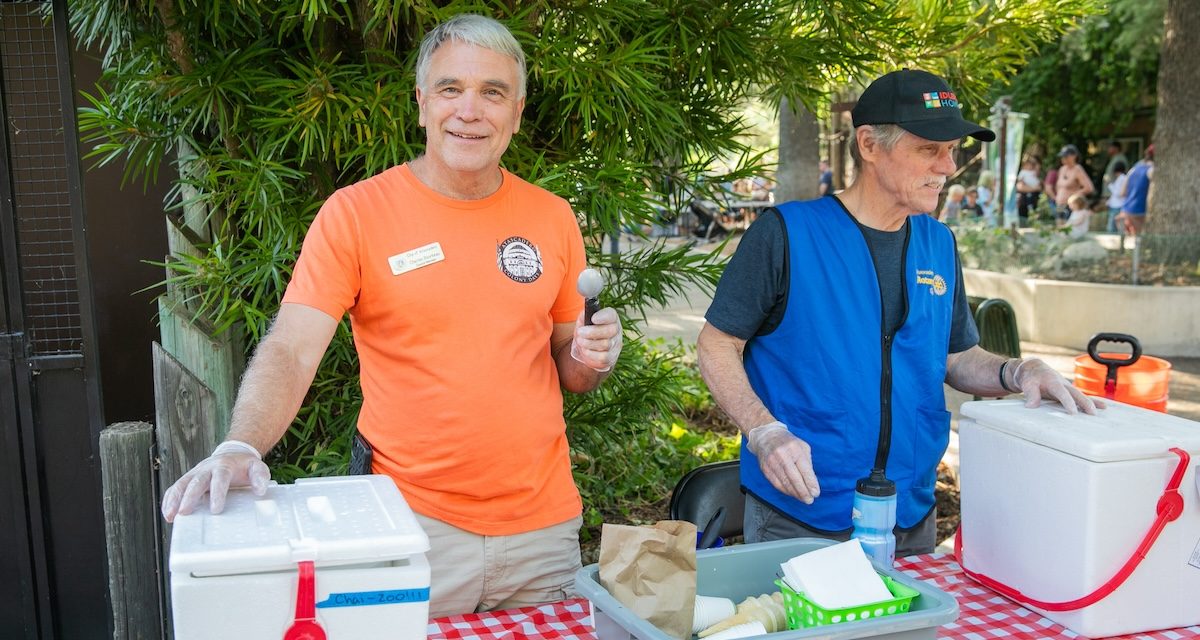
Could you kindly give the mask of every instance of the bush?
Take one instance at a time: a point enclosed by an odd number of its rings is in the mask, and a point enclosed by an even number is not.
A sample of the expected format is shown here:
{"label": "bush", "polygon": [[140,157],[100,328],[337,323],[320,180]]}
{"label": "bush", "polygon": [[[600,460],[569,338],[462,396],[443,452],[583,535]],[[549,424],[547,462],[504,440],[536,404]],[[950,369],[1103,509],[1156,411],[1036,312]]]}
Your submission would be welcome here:
{"label": "bush", "polygon": [[[737,434],[713,431],[710,425],[691,422],[688,417],[709,412],[714,404],[687,348],[679,341],[668,345],[656,340],[652,345],[640,341],[629,346],[621,357],[622,377],[612,379],[586,399],[569,397],[566,409],[576,481],[584,501],[585,521],[584,542],[591,538],[604,520],[637,521],[647,508],[661,503],[681,476],[702,463],[737,458],[740,438]],[[646,405],[655,407],[649,416],[634,410]],[[666,518],[665,508],[656,517]]]}

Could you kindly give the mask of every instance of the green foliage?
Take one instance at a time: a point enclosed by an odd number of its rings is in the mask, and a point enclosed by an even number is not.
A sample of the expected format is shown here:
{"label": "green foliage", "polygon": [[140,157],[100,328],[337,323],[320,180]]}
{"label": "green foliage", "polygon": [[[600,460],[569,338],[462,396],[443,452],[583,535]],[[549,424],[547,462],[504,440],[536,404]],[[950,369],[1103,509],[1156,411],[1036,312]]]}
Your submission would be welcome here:
{"label": "green foliage", "polygon": [[1105,14],[1090,17],[1059,41],[1045,44],[1021,71],[1008,82],[997,82],[992,95],[1011,94],[1013,109],[1032,115],[1027,122],[1026,137],[1042,142],[1047,149],[1054,149],[1065,143],[1097,138],[1127,126],[1135,115],[1153,112],[1165,0],[1107,0]]}
{"label": "green foliage", "polygon": [[[740,439],[737,435],[724,436],[703,428],[699,429],[678,417],[689,403],[711,406],[712,400],[694,365],[687,361],[685,347],[679,342],[668,346],[652,345],[638,340],[625,348],[618,364],[623,374],[612,379],[587,398],[568,397],[565,408],[576,478],[586,508],[585,523],[590,526],[599,525],[607,510],[660,501],[684,473],[704,462],[736,458]],[[655,408],[648,418],[643,407],[648,404]]]}
{"label": "green foliage", "polygon": [[1043,271],[1054,268],[1063,252],[1073,241],[1069,236],[1069,229],[1057,226],[1051,206],[1043,199],[1031,216],[1031,229],[1015,232],[1009,229],[989,227],[981,219],[961,220],[953,227],[962,262],[964,267],[1018,275],[1024,275],[1037,270]]}
{"label": "green foliage", "polygon": [[[739,105],[757,87],[781,74],[792,77],[817,77],[820,55],[837,54],[837,44],[788,35],[789,27],[778,19],[791,2],[524,3],[518,10],[492,3],[166,2],[128,3],[119,0],[75,0],[71,6],[76,37],[105,51],[105,75],[79,116],[85,140],[98,163],[124,162],[127,181],[151,178],[164,162],[175,164],[176,186],[168,205],[190,220],[203,219],[211,239],[166,261],[170,283],[222,330],[233,328],[249,333],[251,347],[268,331],[306,230],[320,205],[335,190],[420,154],[423,137],[412,98],[415,44],[423,33],[445,17],[468,10],[494,15],[511,26],[529,56],[529,95],[520,134],[516,136],[504,162],[511,171],[568,198],[581,216],[591,262],[603,270],[609,283],[603,301],[620,308],[631,331],[620,367],[603,390],[585,397],[567,398],[567,416],[578,455],[592,459],[620,459],[636,449],[653,452],[640,473],[623,475],[624,483],[607,484],[580,478],[587,495],[641,495],[660,490],[682,463],[667,435],[680,398],[702,387],[676,357],[645,348],[638,337],[638,322],[649,307],[695,285],[710,291],[718,278],[722,261],[718,253],[657,245],[619,255],[601,253],[606,233],[653,220],[656,202],[678,202],[685,188],[762,172],[762,158],[743,143]],[[345,468],[347,443],[361,400],[349,327],[343,322],[285,441],[272,452],[277,478],[329,474]],[[706,174],[714,157],[736,158],[729,177]],[[610,442],[622,442],[629,448],[616,458]]]}
{"label": "green foliage", "polygon": [[[1031,46],[1060,32],[1092,6],[1092,0],[880,2],[876,0],[639,0],[505,3],[488,0],[360,0],[238,0],[130,2],[126,0],[70,0],[71,19],[77,41],[103,49],[105,74],[79,115],[82,136],[97,163],[123,162],[127,180],[149,179],[168,162],[177,176],[170,200],[171,216],[204,220],[208,239],[166,261],[170,282],[218,327],[248,332],[250,347],[268,330],[307,228],[320,205],[334,191],[420,154],[423,138],[413,97],[415,45],[433,25],[464,10],[492,15],[509,25],[528,54],[529,80],[524,120],[503,162],[513,172],[567,198],[579,214],[590,261],[606,274],[604,302],[619,308],[630,331],[618,370],[598,392],[565,400],[580,486],[591,505],[616,497],[651,498],[698,460],[729,456],[732,444],[693,431],[678,421],[684,399],[706,397],[693,368],[680,364],[680,352],[649,349],[637,330],[646,310],[693,285],[711,291],[722,268],[721,254],[658,245],[618,255],[603,253],[603,238],[656,220],[656,203],[680,203],[686,190],[765,172],[764,155],[747,146],[741,106],[752,96],[816,103],[830,83],[917,61],[928,61],[970,91],[1018,61]],[[346,442],[358,409],[357,363],[348,326],[341,324],[299,415],[271,460],[281,478],[337,472],[345,466]],[[723,175],[710,174],[716,160],[731,168]]]}
{"label": "green foliage", "polygon": [[832,64],[828,73],[833,86],[864,85],[882,73],[905,67],[923,68],[944,77],[955,90],[967,118],[973,120],[984,119],[992,102],[986,98],[989,88],[1019,71],[1040,46],[1056,40],[1084,18],[1102,11],[1103,0],[910,0],[905,2],[881,3],[869,1],[833,3],[827,15],[798,23],[840,39],[854,42],[853,55],[841,64]]}

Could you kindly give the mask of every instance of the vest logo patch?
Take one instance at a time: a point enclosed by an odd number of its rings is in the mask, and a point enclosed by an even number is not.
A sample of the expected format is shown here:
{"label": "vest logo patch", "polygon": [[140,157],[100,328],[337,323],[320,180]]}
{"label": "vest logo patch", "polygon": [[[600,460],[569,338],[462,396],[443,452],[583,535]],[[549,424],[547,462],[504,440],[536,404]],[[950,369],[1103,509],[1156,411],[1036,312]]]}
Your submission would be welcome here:
{"label": "vest logo patch", "polygon": [[931,270],[917,270],[916,275],[916,283],[919,285],[925,285],[930,287],[929,291],[931,294],[940,296],[947,294],[947,285],[943,277],[935,273]]}
{"label": "vest logo patch", "polygon": [[539,250],[530,240],[517,236],[511,236],[497,246],[497,266],[509,278],[520,283],[531,283],[538,279],[542,273],[542,258]]}

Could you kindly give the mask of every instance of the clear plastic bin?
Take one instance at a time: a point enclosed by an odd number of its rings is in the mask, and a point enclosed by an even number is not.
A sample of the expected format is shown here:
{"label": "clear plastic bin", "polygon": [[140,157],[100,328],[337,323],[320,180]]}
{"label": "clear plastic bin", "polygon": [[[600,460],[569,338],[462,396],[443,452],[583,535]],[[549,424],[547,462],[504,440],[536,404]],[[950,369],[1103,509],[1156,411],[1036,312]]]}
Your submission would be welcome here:
{"label": "clear plastic bin", "polygon": [[[724,597],[740,602],[746,598],[779,590],[774,583],[782,563],[795,556],[833,544],[828,540],[803,538],[758,544],[740,545],[697,552],[697,594]],[[836,640],[849,640],[859,638],[878,638],[890,640],[935,640],[938,626],[956,620],[959,606],[951,595],[890,568],[877,568],[880,573],[917,592],[907,613],[842,623],[836,625],[786,631],[754,637],[764,640],[793,640],[817,638]],[[576,578],[576,591],[592,603],[593,621],[599,640],[670,640],[670,636],[628,610],[600,585],[598,564],[581,568]]]}

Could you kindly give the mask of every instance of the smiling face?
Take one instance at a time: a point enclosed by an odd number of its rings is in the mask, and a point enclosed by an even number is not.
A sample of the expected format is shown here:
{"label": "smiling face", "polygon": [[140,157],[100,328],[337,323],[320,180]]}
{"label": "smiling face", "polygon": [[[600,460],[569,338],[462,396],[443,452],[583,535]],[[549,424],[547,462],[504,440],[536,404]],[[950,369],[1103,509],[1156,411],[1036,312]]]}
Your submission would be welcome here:
{"label": "smiling face", "polygon": [[863,159],[873,164],[873,174],[877,188],[895,208],[908,216],[937,210],[940,193],[947,179],[957,169],[952,155],[960,144],[960,140],[944,141],[931,141],[905,132],[892,149],[886,150],[874,144],[862,149]]}
{"label": "smiling face", "polygon": [[445,42],[432,54],[425,87],[416,88],[420,125],[426,129],[427,144],[424,159],[434,189],[451,194],[469,194],[483,189],[488,194],[500,186],[499,162],[514,133],[518,131],[525,98],[519,95],[518,64],[513,58],[489,49],[459,42]]}

